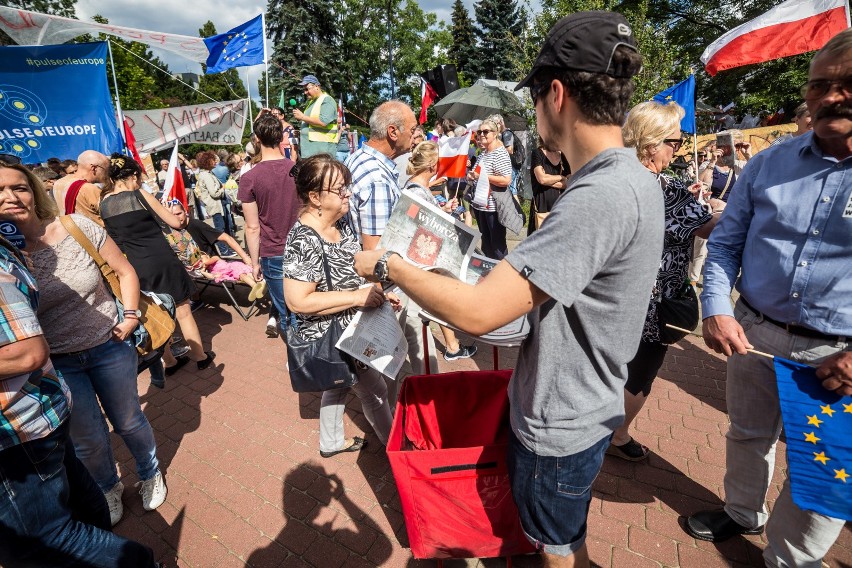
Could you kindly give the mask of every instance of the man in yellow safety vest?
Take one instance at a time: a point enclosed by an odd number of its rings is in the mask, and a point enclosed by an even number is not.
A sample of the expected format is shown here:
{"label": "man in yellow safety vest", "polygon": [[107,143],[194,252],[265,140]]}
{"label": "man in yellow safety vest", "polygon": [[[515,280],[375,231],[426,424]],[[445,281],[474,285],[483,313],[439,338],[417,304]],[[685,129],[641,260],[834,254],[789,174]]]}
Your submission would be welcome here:
{"label": "man in yellow safety vest", "polygon": [[293,112],[294,119],[302,121],[300,140],[301,151],[300,156],[304,158],[323,153],[335,155],[339,134],[337,119],[337,106],[333,97],[323,92],[315,75],[306,75],[300,83],[309,102],[304,112],[297,109]]}

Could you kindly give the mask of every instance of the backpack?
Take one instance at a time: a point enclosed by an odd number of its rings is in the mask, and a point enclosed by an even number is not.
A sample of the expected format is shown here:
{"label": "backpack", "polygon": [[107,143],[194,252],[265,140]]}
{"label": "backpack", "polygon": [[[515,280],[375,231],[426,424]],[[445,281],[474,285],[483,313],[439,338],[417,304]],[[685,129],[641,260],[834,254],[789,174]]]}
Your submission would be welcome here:
{"label": "backpack", "polygon": [[510,156],[510,160],[513,168],[517,170],[523,166],[526,158],[526,151],[524,146],[519,137],[512,131],[510,131],[512,135],[512,144],[513,150]]}

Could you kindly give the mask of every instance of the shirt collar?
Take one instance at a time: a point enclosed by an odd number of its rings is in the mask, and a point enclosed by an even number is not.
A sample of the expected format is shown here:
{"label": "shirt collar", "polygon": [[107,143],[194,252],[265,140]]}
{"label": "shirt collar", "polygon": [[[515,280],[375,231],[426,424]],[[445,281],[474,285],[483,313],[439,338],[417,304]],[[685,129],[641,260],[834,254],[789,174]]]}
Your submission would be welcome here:
{"label": "shirt collar", "polygon": [[798,153],[800,157],[804,157],[805,153],[809,153],[819,158],[836,163],[844,161],[849,158],[848,157],[843,160],[839,160],[832,156],[827,154],[822,150],[817,142],[817,139],[812,130],[796,138],[786,143],[790,144],[799,144]]}
{"label": "shirt collar", "polygon": [[382,153],[365,143],[362,147],[362,151],[376,159],[382,164],[389,174],[393,175],[394,179],[398,178],[398,173],[396,170],[396,166],[395,162]]}

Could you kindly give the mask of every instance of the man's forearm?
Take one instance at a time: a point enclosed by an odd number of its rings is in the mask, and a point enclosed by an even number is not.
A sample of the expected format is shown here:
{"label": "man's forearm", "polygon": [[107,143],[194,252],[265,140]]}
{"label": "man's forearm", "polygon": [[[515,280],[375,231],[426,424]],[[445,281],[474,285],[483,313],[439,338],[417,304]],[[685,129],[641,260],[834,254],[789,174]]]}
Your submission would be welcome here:
{"label": "man's forearm", "polygon": [[252,266],[256,266],[259,265],[259,235],[260,229],[258,228],[246,227],[245,232],[247,246]]}

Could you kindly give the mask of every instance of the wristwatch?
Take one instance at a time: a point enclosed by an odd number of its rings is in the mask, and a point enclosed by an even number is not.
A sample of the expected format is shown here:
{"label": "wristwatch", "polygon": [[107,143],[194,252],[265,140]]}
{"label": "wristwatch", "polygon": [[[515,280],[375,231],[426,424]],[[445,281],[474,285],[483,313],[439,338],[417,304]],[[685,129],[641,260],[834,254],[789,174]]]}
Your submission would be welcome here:
{"label": "wristwatch", "polygon": [[375,264],[373,272],[375,277],[380,281],[389,281],[388,274],[388,260],[392,254],[399,256],[398,253],[391,251],[386,251]]}
{"label": "wristwatch", "polygon": [[135,310],[124,310],[123,313],[126,316],[130,315],[139,318],[143,315],[142,314],[141,310],[137,309]]}

